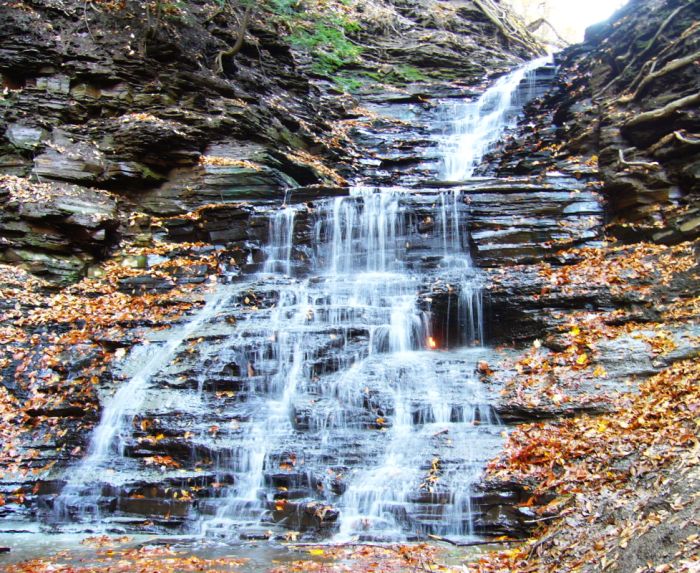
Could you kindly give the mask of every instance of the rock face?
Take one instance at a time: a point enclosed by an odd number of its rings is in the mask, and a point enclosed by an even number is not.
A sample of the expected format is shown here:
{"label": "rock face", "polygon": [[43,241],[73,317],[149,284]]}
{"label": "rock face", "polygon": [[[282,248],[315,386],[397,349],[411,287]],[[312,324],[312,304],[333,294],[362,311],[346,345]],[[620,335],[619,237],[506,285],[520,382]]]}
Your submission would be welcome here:
{"label": "rock face", "polygon": [[[694,31],[699,8],[693,3],[632,0],[609,21],[589,29],[584,43],[564,51],[557,57],[560,64],[559,85],[532,113],[530,125],[518,133],[501,163],[500,173],[537,172],[557,168],[557,160],[582,154],[590,158],[589,165],[598,167],[609,207],[609,233],[624,241],[649,240],[669,245],[696,238],[700,232],[698,225],[698,150],[697,44]],[[640,18],[640,10],[649,15]]]}
{"label": "rock face", "polygon": [[[480,82],[485,76],[503,71],[538,48],[532,38],[504,11],[493,18],[491,3],[459,3],[400,0],[379,6],[369,2],[338,9],[344,15],[333,24],[322,11],[288,12],[273,4],[257,7],[246,30],[242,50],[217,69],[217,55],[235,43],[242,14],[205,0],[180,4],[165,2],[162,14],[130,1],[121,5],[97,5],[87,10],[78,2],[35,2],[2,7],[0,70],[5,91],[0,122],[0,172],[55,183],[53,193],[63,194],[64,183],[111,191],[130,200],[120,203],[121,221],[128,221],[131,213],[140,210],[160,217],[186,214],[207,204],[247,201],[283,202],[288,190],[311,185],[340,185],[355,168],[350,161],[354,144],[331,123],[345,116],[354,103],[325,80],[344,59],[318,72],[318,49],[299,42],[300,30],[345,26],[340,42],[354,41],[365,46],[362,58],[347,61],[348,69],[332,74],[362,88],[364,83],[405,85],[419,80],[459,78],[466,85]],[[65,232],[61,250],[32,239],[32,256],[17,242],[1,245],[2,259],[61,281],[78,277],[99,252],[94,247],[85,259],[85,240]],[[129,235],[129,229],[104,224],[103,255],[115,243],[116,232]],[[21,233],[38,218],[36,214],[25,218],[22,209],[15,209],[12,233]],[[322,48],[333,54],[339,49],[332,43]],[[307,73],[316,76],[318,86],[311,82]]]}
{"label": "rock face", "polygon": [[368,47],[360,67],[379,75],[377,79],[406,76],[425,75],[424,79],[450,80],[463,85],[471,84],[470,78],[492,74],[517,61],[513,57],[527,59],[535,52],[543,52],[542,48],[506,6],[488,1],[435,2],[431,0],[397,0],[380,5],[358,2],[358,18],[361,28],[357,33],[360,42]]}
{"label": "rock face", "polygon": [[[181,214],[209,203],[239,201],[261,196],[281,202],[285,189],[309,183],[333,182],[326,170],[323,174],[308,163],[315,157],[339,159],[340,155],[328,145],[329,121],[336,115],[335,106],[328,104],[322,118],[319,95],[300,71],[288,46],[272,36],[263,24],[252,24],[246,48],[222,77],[204,66],[235,34],[235,14],[216,13],[214,4],[190,3],[150,25],[133,2],[121,7],[97,7],[84,13],[78,4],[37,3],[3,7],[0,65],[5,91],[0,131],[0,170],[48,183],[44,193],[51,196],[44,214],[41,202],[22,207],[20,197],[5,206],[8,219],[4,234],[13,238],[2,245],[3,261],[17,263],[60,281],[81,277],[88,263],[109,253],[131,212],[140,209],[161,215]],[[74,212],[78,198],[93,204],[95,222],[80,228]],[[49,233],[43,241],[37,239],[37,224],[50,221],[45,229],[60,227],[61,240]],[[117,218],[115,197],[104,207],[105,190],[133,199],[118,203],[122,216]],[[211,143],[223,140],[235,143],[222,146]],[[10,191],[7,179],[2,186]]]}
{"label": "rock face", "polygon": [[108,192],[74,185],[57,183],[29,184],[24,179],[12,176],[0,176],[0,208],[0,238],[3,261],[21,264],[36,274],[63,284],[74,282],[83,275],[88,265],[103,257],[118,240],[118,225],[117,198]]}

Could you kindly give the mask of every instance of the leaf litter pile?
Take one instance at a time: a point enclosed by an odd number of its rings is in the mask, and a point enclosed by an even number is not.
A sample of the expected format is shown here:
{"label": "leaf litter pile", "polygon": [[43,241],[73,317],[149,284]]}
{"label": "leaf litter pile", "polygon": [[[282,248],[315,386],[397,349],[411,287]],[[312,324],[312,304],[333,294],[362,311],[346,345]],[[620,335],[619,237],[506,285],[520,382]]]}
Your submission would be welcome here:
{"label": "leaf litter pile", "polygon": [[[700,299],[697,295],[697,255],[693,243],[669,247],[654,245],[612,246],[605,249],[579,249],[564,253],[574,264],[553,268],[546,263],[539,266],[543,287],[538,297],[545,299],[555,290],[579,293],[588,289],[604,289],[608,295],[635,303],[610,311],[562,311],[552,316],[555,326],[543,341],[537,340],[518,357],[501,363],[502,401],[548,421],[520,424],[509,433],[504,451],[488,465],[486,480],[526,485],[532,495],[523,506],[531,511],[538,527],[529,541],[506,550],[484,553],[466,566],[470,571],[490,572],[624,571],[633,573],[700,572],[700,369],[698,327]],[[646,354],[631,360],[649,359],[657,373],[645,379],[611,377],[601,361],[601,347],[612,340],[638,340]],[[482,365],[482,376],[487,383],[500,375]],[[687,348],[679,349],[679,332],[690,332]]]}

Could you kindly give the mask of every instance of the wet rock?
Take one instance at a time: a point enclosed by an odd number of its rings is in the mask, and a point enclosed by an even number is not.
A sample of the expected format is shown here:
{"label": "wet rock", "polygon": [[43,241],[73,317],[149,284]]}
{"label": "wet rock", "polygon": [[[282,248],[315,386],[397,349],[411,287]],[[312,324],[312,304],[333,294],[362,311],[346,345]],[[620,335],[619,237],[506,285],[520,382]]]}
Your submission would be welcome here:
{"label": "wet rock", "polygon": [[43,416],[51,418],[78,417],[85,416],[86,412],[83,408],[75,406],[64,406],[66,407],[50,408],[46,408],[30,409],[26,410],[27,415],[33,417]]}
{"label": "wet rock", "polygon": [[11,144],[19,150],[34,150],[41,146],[44,141],[48,138],[48,132],[42,128],[17,122],[7,125],[5,131],[5,135]]}
{"label": "wet rock", "polygon": [[151,115],[124,115],[116,120],[117,125],[113,135],[115,153],[122,157],[137,160],[148,165],[166,167],[195,163],[200,155],[201,144],[204,140],[204,134],[192,126],[173,120],[161,119]]}
{"label": "wet rock", "polygon": [[688,325],[688,327],[670,330],[674,347],[660,358],[666,364],[670,364],[677,361],[695,358],[700,356],[700,348],[697,344],[698,336],[700,336],[700,328],[695,325]]}
{"label": "wet rock", "polygon": [[467,194],[471,217],[470,230],[470,239],[473,245],[472,255],[476,263],[482,266],[494,266],[536,263],[550,252],[553,246],[582,245],[601,238],[603,207],[601,198],[597,193],[581,190],[579,181],[561,179],[537,186],[537,182],[524,179],[520,190],[516,183],[510,182],[501,189],[494,185],[478,189],[478,193]]}
{"label": "wet rock", "polygon": [[105,168],[105,158],[96,148],[86,144],[73,144],[66,148],[50,149],[35,158],[34,173],[41,178],[93,185],[100,181]]}
{"label": "wet rock", "polygon": [[[170,521],[172,517],[179,518],[183,518],[187,516],[191,506],[191,502],[183,502],[175,500],[169,500],[138,498],[119,498],[117,505],[117,509],[125,513],[137,514],[152,517],[167,517]],[[182,520],[177,520],[178,523]]]}
{"label": "wet rock", "polygon": [[[507,535],[517,538],[526,537],[532,529],[533,524],[528,522],[533,518],[523,511],[522,504],[532,496],[528,487],[523,484],[512,482],[489,481],[478,484],[472,499],[472,505],[474,513],[473,523],[476,530],[493,534]],[[546,498],[539,498],[536,503],[541,504],[546,503]]]}
{"label": "wet rock", "polygon": [[229,165],[205,165],[192,168],[177,170],[171,174],[171,179],[160,188],[143,193],[138,201],[148,212],[162,216],[179,215],[206,205],[218,203],[250,201],[273,201],[282,203],[286,190],[298,186],[297,182],[278,170],[261,165],[240,162]]}
{"label": "wet rock", "polygon": [[331,529],[334,527],[339,515],[338,510],[328,505],[314,501],[307,502],[301,501],[295,501],[279,500],[272,505],[271,509],[272,511],[271,516],[274,522],[284,526],[286,528],[298,531],[314,530],[318,531]]}
{"label": "wet rock", "polygon": [[530,423],[543,420],[555,420],[573,417],[583,414],[596,415],[602,414],[611,411],[606,406],[593,403],[582,405],[574,405],[559,407],[554,407],[545,405],[539,406],[527,406],[516,404],[503,403],[496,406],[495,410],[502,421],[507,424],[513,424]]}
{"label": "wet rock", "polygon": [[146,275],[139,275],[141,276],[127,277],[119,280],[119,290],[123,292],[130,293],[159,292],[166,292],[172,290],[176,285],[175,281],[169,278]]}
{"label": "wet rock", "polygon": [[272,538],[273,532],[269,530],[257,529],[249,529],[240,531],[239,538],[243,540],[254,541],[266,541]]}

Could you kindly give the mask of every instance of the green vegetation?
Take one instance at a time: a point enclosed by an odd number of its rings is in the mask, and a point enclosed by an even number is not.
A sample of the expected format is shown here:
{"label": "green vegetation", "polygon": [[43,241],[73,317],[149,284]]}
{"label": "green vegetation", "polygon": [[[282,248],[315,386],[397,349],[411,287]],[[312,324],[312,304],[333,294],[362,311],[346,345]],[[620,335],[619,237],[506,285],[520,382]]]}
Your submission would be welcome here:
{"label": "green vegetation", "polygon": [[356,61],[362,51],[360,47],[351,42],[346,36],[343,28],[336,28],[331,24],[319,23],[314,26],[313,31],[301,28],[295,30],[290,37],[291,43],[296,47],[304,48],[310,52],[314,60],[310,70],[321,75],[329,75],[341,68]]}
{"label": "green vegetation", "polygon": [[339,75],[333,78],[333,80],[336,85],[344,91],[351,93],[359,91],[365,83],[361,76],[355,76]]}
{"label": "green vegetation", "polygon": [[360,25],[346,16],[331,9],[320,11],[304,10],[302,3],[297,0],[267,0],[267,7],[290,31],[289,39],[293,46],[308,52],[312,58],[311,71],[321,76],[330,76],[343,67],[356,63],[363,49],[348,38],[348,34],[359,31]]}

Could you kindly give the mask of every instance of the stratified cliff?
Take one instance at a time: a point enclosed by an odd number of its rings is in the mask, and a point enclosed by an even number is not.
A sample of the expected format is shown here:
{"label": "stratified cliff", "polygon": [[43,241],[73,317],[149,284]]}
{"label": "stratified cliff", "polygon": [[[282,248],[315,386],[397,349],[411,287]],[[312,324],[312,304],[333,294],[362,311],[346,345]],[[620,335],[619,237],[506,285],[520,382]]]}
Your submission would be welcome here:
{"label": "stratified cliff", "polygon": [[698,3],[672,0],[632,0],[609,21],[588,29],[585,43],[571,47],[557,57],[561,66],[558,88],[531,110],[530,126],[514,135],[505,159],[501,158],[502,173],[542,173],[568,158],[583,156],[599,170],[609,207],[609,233],[625,241],[651,240],[658,243],[672,244],[697,238],[700,233],[700,212],[697,207],[700,185],[700,118],[698,114],[698,61],[700,57],[697,22],[700,11]]}
{"label": "stratified cliff", "polygon": [[[208,204],[255,200],[283,201],[285,189],[317,184],[338,185],[354,172],[352,141],[335,124],[355,103],[342,90],[375,91],[403,89],[409,84],[453,80],[469,86],[530,57],[538,47],[510,16],[487,3],[420,0],[352,3],[274,2],[258,4],[246,17],[243,5],[202,0],[193,3],[85,2],[38,0],[2,3],[0,65],[4,90],[0,115],[0,174],[5,174],[1,184],[2,220],[0,259],[62,284],[74,281],[131,233],[128,217],[137,211],[160,216],[181,215]],[[178,239],[211,239],[211,233],[184,231],[179,224]],[[244,37],[239,53],[228,55],[241,33]],[[33,183],[44,183],[41,192],[29,186]],[[148,218],[139,218],[141,227],[148,228]],[[231,236],[214,239],[224,244]]]}

